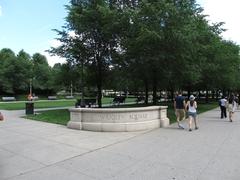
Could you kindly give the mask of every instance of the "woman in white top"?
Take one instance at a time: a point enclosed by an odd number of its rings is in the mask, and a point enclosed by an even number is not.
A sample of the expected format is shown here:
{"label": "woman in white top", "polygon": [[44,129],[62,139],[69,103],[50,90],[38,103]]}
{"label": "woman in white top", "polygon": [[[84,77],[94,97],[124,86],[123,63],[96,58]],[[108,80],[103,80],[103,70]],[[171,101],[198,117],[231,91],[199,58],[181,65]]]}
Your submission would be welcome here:
{"label": "woman in white top", "polygon": [[188,102],[187,101],[186,108],[187,113],[188,111],[189,127],[189,131],[192,131],[192,121],[194,118],[195,127],[196,131],[198,129],[196,115],[197,117],[197,102],[195,101],[195,97],[192,95],[191,95]]}
{"label": "woman in white top", "polygon": [[228,101],[228,105],[229,117],[229,121],[232,122],[233,121],[232,117],[233,119],[233,115],[237,107],[237,106],[234,95],[231,95]]}

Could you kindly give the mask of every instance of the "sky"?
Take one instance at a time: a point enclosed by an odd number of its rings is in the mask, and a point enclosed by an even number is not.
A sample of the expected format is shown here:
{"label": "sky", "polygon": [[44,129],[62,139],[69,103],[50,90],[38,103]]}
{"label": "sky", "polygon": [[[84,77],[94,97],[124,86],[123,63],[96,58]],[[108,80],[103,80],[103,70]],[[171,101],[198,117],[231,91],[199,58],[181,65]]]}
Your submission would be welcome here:
{"label": "sky", "polygon": [[222,27],[226,29],[226,30],[222,35],[224,39],[233,41],[239,45],[240,45],[240,27],[238,23],[239,23],[240,13],[239,9],[240,5],[240,0],[197,0],[198,4],[200,4],[204,9],[204,14],[208,15],[210,16],[206,18],[211,22],[225,22],[225,25]]}
{"label": "sky", "polygon": [[[52,29],[56,29],[61,30],[65,22],[64,18],[68,15],[65,7],[69,2],[69,0],[43,0],[39,1],[35,0],[0,0],[0,50],[3,48],[9,48],[17,54],[22,49],[31,55],[38,52],[46,56],[50,67],[59,62],[62,63],[66,60],[55,56],[55,57],[50,56],[46,51],[52,47],[56,47],[59,43],[56,41],[57,35]],[[240,45],[240,38],[239,34],[240,30],[238,23],[240,16],[240,11],[238,10],[240,6],[240,0],[197,0],[197,3],[204,8],[204,14],[209,15],[207,19],[211,22],[225,22],[224,28],[228,30],[222,34],[224,39],[233,41]]]}
{"label": "sky", "polygon": [[57,29],[61,30],[63,25],[65,24],[65,18],[67,14],[65,7],[69,2],[69,0],[43,0],[39,1],[35,0],[0,0],[0,50],[3,48],[9,48],[17,54],[22,49],[31,55],[38,52],[46,56],[48,60],[49,65],[53,66],[54,64],[58,62],[62,63],[64,60],[57,57],[52,57],[44,50],[50,49],[50,47],[58,45],[55,39],[59,36],[51,29]]}

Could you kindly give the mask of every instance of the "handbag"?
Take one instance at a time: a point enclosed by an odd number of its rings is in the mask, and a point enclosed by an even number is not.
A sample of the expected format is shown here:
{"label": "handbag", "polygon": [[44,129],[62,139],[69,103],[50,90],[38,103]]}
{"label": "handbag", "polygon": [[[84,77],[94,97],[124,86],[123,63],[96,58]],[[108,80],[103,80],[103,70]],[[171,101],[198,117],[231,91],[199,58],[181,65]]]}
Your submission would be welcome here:
{"label": "handbag", "polygon": [[3,121],[4,119],[4,115],[3,117],[2,113],[0,113],[0,121]]}

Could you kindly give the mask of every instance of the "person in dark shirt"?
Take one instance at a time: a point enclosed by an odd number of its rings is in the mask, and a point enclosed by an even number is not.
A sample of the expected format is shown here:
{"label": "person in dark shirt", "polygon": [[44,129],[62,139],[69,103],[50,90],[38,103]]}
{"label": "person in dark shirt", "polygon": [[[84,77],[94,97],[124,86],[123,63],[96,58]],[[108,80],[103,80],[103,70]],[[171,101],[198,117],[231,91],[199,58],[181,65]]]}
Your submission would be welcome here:
{"label": "person in dark shirt", "polygon": [[184,129],[183,125],[179,123],[181,122],[180,121],[185,119],[185,108],[186,104],[185,102],[185,98],[186,97],[182,96],[182,92],[178,92],[178,94],[175,99],[174,102],[174,107],[176,118],[178,125],[179,128]]}

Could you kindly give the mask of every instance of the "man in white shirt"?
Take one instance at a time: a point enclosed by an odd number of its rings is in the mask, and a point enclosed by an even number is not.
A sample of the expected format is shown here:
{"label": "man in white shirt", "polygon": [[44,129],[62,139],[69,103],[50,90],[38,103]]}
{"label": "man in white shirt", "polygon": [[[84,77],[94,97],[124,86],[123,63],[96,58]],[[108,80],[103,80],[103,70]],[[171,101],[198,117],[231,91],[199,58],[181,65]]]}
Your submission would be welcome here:
{"label": "man in white shirt", "polygon": [[221,118],[225,118],[223,117],[227,118],[226,110],[227,104],[227,100],[223,95],[219,102],[220,107],[221,111]]}

